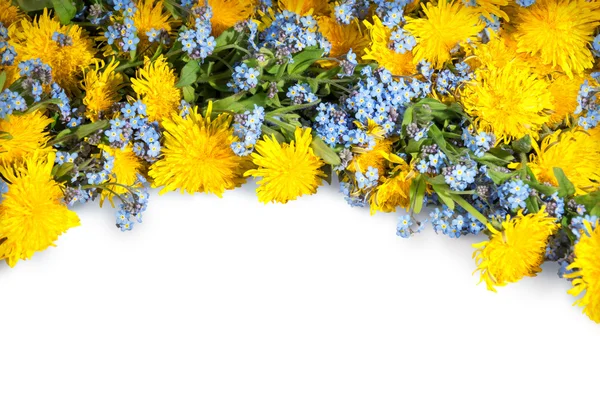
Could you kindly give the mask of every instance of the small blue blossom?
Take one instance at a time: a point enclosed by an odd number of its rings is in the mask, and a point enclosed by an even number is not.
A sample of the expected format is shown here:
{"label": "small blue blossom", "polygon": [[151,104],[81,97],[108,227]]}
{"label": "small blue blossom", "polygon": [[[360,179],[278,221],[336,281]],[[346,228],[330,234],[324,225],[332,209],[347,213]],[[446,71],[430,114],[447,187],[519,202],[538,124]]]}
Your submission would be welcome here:
{"label": "small blue blossom", "polygon": [[241,63],[235,67],[234,72],[232,75],[232,81],[228,83],[228,87],[232,88],[234,92],[247,91],[257,86],[260,73],[259,71],[255,69],[250,67],[243,63]]}
{"label": "small blue blossom", "polygon": [[516,0],[516,2],[519,6],[524,7],[528,7],[532,5],[537,1],[535,0]]}

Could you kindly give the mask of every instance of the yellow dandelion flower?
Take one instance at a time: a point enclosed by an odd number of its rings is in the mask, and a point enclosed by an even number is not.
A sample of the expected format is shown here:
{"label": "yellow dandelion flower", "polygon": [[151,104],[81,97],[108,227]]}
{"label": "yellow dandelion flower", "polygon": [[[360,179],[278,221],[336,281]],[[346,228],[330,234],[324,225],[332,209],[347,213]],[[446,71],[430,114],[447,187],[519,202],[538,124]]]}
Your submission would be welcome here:
{"label": "yellow dandelion flower", "polygon": [[82,89],[86,91],[83,103],[86,107],[86,117],[93,121],[97,121],[102,113],[108,111],[113,104],[121,100],[121,95],[117,92],[123,82],[123,75],[114,71],[119,65],[118,61],[112,60],[105,68],[103,60],[95,64],[95,68],[88,69],[84,77],[82,84]]}
{"label": "yellow dandelion flower", "polygon": [[376,143],[373,148],[369,151],[356,155],[348,166],[347,169],[352,172],[356,172],[358,171],[365,172],[370,167],[378,169],[379,175],[381,178],[386,172],[387,168],[386,166],[387,162],[386,155],[390,152],[392,145],[392,141],[389,139],[384,139],[382,140],[376,140]]}
{"label": "yellow dandelion flower", "polygon": [[399,53],[388,47],[391,35],[391,30],[383,25],[382,21],[377,16],[373,16],[373,24],[366,21],[363,22],[369,31],[371,42],[369,46],[365,48],[364,60],[372,60],[377,62],[379,66],[386,68],[394,75],[410,75],[414,74],[416,70],[413,56],[411,52]]}
{"label": "yellow dandelion flower", "polygon": [[481,274],[481,281],[485,281],[488,289],[494,291],[496,286],[503,286],[511,282],[515,282],[526,276],[534,276],[541,271],[540,266],[544,260],[546,246],[549,238],[558,228],[554,218],[550,217],[543,208],[537,213],[524,215],[521,210],[512,220],[509,215],[502,223],[502,231],[498,231],[490,225],[487,226],[492,235],[488,241],[472,245],[477,249],[473,255],[478,264],[477,269]]}
{"label": "yellow dandelion flower", "polygon": [[559,66],[570,78],[575,74],[580,75],[587,69],[593,66],[594,59],[589,47],[590,43],[593,39],[595,30],[600,24],[600,3],[596,1],[578,0],[538,0],[531,6],[520,10],[517,17],[515,36],[518,44],[518,51],[539,57],[546,65]]}
{"label": "yellow dandelion flower", "polygon": [[[492,32],[489,42],[485,43],[477,43],[471,47],[474,57],[467,62],[471,63],[474,66],[473,69],[482,68],[500,68],[511,62],[516,62],[521,61],[516,50],[516,45],[506,36],[498,35]],[[526,67],[524,60],[524,64],[523,67]]]}
{"label": "yellow dandelion flower", "polygon": [[[346,25],[338,23],[335,18],[326,16],[318,18],[318,26],[319,30],[327,41],[331,44],[331,49],[328,57],[339,58],[347,54],[350,49],[360,58],[363,55],[365,47],[369,44],[368,38],[362,32],[357,22],[353,22]],[[328,67],[338,66],[338,62],[332,61],[323,61],[321,66]]]}
{"label": "yellow dandelion flower", "polygon": [[[252,17],[256,4],[256,0],[208,0],[208,4],[212,9],[213,14],[211,19],[212,33],[213,36],[217,37],[224,31],[232,27],[237,23]],[[205,5],[205,0],[199,0],[198,5]]]}
{"label": "yellow dandelion flower", "polygon": [[149,175],[153,180],[153,187],[163,186],[162,193],[178,189],[189,193],[202,192],[213,193],[220,197],[225,190],[232,189],[242,184],[244,180],[242,176],[249,159],[237,156],[230,147],[233,140],[231,123],[232,119],[231,115],[221,114],[215,120],[211,119],[212,103],[210,103],[205,117],[199,114],[196,108],[192,109],[187,117],[183,118],[178,113],[173,113],[171,119],[165,119],[163,123],[164,133],[164,142],[161,158],[150,167]]}
{"label": "yellow dandelion flower", "polygon": [[149,39],[146,33],[147,33],[153,29],[159,30],[163,30],[170,34],[172,30],[171,22],[171,14],[164,9],[164,4],[163,0],[140,0],[136,2],[137,9],[133,17],[134,24],[138,31],[137,35],[140,39],[140,43],[138,44],[138,48],[143,49],[149,45]]}
{"label": "yellow dandelion flower", "polygon": [[131,79],[133,89],[147,107],[147,114],[150,122],[157,121],[162,124],[163,119],[169,116],[176,111],[180,103],[181,97],[181,91],[175,86],[177,79],[175,73],[169,66],[165,57],[162,55],[152,62],[146,57],[144,61],[144,67],[137,70],[136,77]]}
{"label": "yellow dandelion flower", "polygon": [[548,110],[553,108],[552,100],[547,81],[539,78],[527,68],[523,69],[521,62],[510,62],[500,68],[482,68],[476,71],[476,76],[474,80],[466,84],[461,94],[461,100],[467,113],[475,119],[481,130],[492,132],[497,136],[497,143],[503,142],[507,143],[514,139],[519,139],[528,134],[536,139],[542,125],[550,119]]}
{"label": "yellow dandelion flower", "polygon": [[503,11],[501,7],[507,6],[509,4],[509,0],[475,0],[475,11],[486,17],[487,19],[491,20],[493,15],[508,21],[509,17],[505,11]]}
{"label": "yellow dandelion flower", "polygon": [[529,165],[538,180],[557,186],[558,183],[554,175],[554,167],[561,168],[567,177],[574,184],[577,194],[583,194],[600,186],[600,154],[598,150],[598,145],[593,138],[587,132],[579,131],[563,132],[558,132],[547,137],[543,140],[539,148],[534,147],[536,154],[532,156]]}
{"label": "yellow dandelion flower", "polygon": [[295,132],[295,140],[290,143],[281,144],[273,137],[265,137],[256,144],[255,151],[252,155],[252,159],[257,168],[246,172],[244,176],[263,177],[258,182],[259,186],[257,190],[258,199],[263,203],[274,202],[286,203],[303,195],[316,193],[317,187],[322,183],[321,178],[326,175],[319,169],[324,165],[323,161],[314,154],[310,145],[312,141],[311,129],[305,129],[297,128]]}
{"label": "yellow dandelion flower", "polygon": [[[554,113],[550,115],[549,121],[552,123],[559,123],[565,120],[568,115],[572,115],[578,106],[577,99],[580,87],[584,82],[585,78],[582,76],[576,76],[571,78],[565,75],[559,75],[551,81],[549,87],[553,100]],[[590,82],[592,79],[588,79]]]}
{"label": "yellow dandelion flower", "polygon": [[426,18],[416,18],[408,17],[404,28],[414,36],[417,43],[413,51],[416,61],[426,60],[437,68],[441,68],[445,62],[451,59],[451,51],[459,44],[477,40],[477,35],[485,26],[481,20],[478,13],[468,7],[464,7],[459,1],[451,2],[441,0],[435,6],[431,3],[421,5]]}
{"label": "yellow dandelion flower", "polygon": [[28,158],[11,166],[0,166],[0,172],[9,184],[9,188],[0,207],[0,258],[5,258],[9,266],[13,267],[20,260],[29,259],[36,251],[42,251],[51,246],[56,239],[70,228],[79,225],[79,217],[62,202],[63,194],[60,185],[53,180],[51,173],[54,164],[55,152],[46,153],[36,152]]}
{"label": "yellow dandelion flower", "polygon": [[382,182],[376,189],[370,200],[370,207],[372,215],[375,211],[389,212],[394,212],[398,206],[407,209],[410,207],[410,187],[413,180],[419,175],[414,170],[412,166],[407,163],[401,158],[393,154],[388,154],[387,159],[394,163],[399,164],[393,169],[391,177],[383,177]]}
{"label": "yellow dandelion flower", "polygon": [[329,10],[329,6],[327,1],[321,0],[278,0],[279,10],[287,10],[295,13],[301,15],[306,15],[310,14],[315,15],[324,15],[328,14]]}
{"label": "yellow dandelion flower", "polygon": [[594,229],[588,221],[584,221],[586,230],[582,235],[579,241],[574,247],[575,261],[571,263],[567,269],[574,272],[568,274],[569,279],[573,278],[572,281],[573,288],[568,293],[576,297],[583,293],[585,294],[574,303],[585,308],[583,312],[592,320],[597,323],[600,323],[600,262],[598,256],[600,249],[600,223],[596,222]]}
{"label": "yellow dandelion flower", "polygon": [[37,111],[26,114],[20,115],[12,115],[0,120],[0,130],[9,133],[13,139],[5,140],[0,139],[0,163],[5,164],[10,164],[45,147],[49,137],[46,128],[53,120],[45,116],[40,111]]}
{"label": "yellow dandelion flower", "polygon": [[101,199],[101,204],[106,199],[112,200],[115,194],[120,195],[131,192],[125,187],[135,187],[138,175],[142,173],[143,164],[139,157],[133,152],[132,145],[130,144],[123,148],[112,148],[106,145],[102,145],[99,147],[114,158],[114,165],[112,170],[112,174],[107,183],[112,192],[107,191],[103,191]]}
{"label": "yellow dandelion flower", "polygon": [[[14,46],[17,55],[15,63],[38,58],[52,68],[52,75],[55,81],[68,91],[76,90],[80,79],[81,68],[94,63],[95,52],[93,43],[82,28],[75,24],[64,26],[45,9],[43,13],[32,21],[24,19],[12,26],[10,43]],[[72,44],[62,46],[56,41],[52,40],[52,36],[56,32],[63,34],[70,38]]]}
{"label": "yellow dandelion flower", "polygon": [[600,150],[600,126],[598,126],[594,128],[587,131],[587,132],[595,143],[595,145],[594,146]]}
{"label": "yellow dandelion flower", "polygon": [[7,28],[22,18],[24,14],[20,10],[18,7],[13,5],[11,0],[0,0],[0,22]]}

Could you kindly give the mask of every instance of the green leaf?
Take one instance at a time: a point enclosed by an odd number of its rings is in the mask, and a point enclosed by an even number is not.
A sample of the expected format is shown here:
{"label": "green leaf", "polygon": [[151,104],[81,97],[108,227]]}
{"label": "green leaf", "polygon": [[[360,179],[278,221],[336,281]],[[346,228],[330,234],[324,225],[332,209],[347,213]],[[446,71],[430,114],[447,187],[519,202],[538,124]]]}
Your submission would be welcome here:
{"label": "green leaf", "polygon": [[554,167],[553,170],[556,178],[558,182],[558,195],[562,198],[572,196],[575,192],[575,188],[566,175],[562,169],[558,167]]}
{"label": "green leaf", "polygon": [[242,98],[243,93],[238,93],[240,94],[233,95],[227,98],[213,102],[213,112],[217,112],[230,111],[236,113],[240,113],[246,111],[250,111],[254,110],[254,105],[265,106],[268,98],[266,93],[260,93],[241,101],[238,99]]}
{"label": "green leaf", "polygon": [[274,64],[264,69],[267,73],[272,75],[276,75],[279,73],[280,69],[284,69],[285,67],[285,65],[279,64]]}
{"label": "green leaf", "polygon": [[530,214],[531,213],[538,213],[539,211],[539,206],[537,201],[538,200],[530,196],[526,200],[526,207]]}
{"label": "green leaf", "polygon": [[426,187],[426,183],[422,175],[420,175],[414,179],[411,184],[410,191],[410,203],[411,203],[410,207],[415,214],[419,214],[422,209],[423,205],[423,200],[425,192]]}
{"label": "green leaf", "polygon": [[310,87],[312,93],[317,93],[319,88],[318,79],[309,78],[308,80],[307,80]]}
{"label": "green leaf", "polygon": [[74,165],[73,163],[66,162],[61,165],[55,165],[52,170],[52,174],[58,179],[59,179],[64,176],[68,173],[73,169]]}
{"label": "green leaf", "polygon": [[83,125],[73,130],[79,140],[89,135],[98,130],[107,128],[109,125],[109,120],[101,120],[96,122],[88,124]]}
{"label": "green leaf", "polygon": [[600,205],[600,190],[598,190],[593,192],[575,197],[575,201],[579,204],[581,204],[585,206],[588,211],[590,211],[596,207]]}
{"label": "green leaf", "polygon": [[14,112],[15,115],[24,115],[32,113],[38,110],[45,110],[48,105],[55,104],[60,104],[61,100],[57,99],[53,99],[51,98],[37,103],[34,105],[28,108],[23,112]]}
{"label": "green leaf", "polygon": [[443,152],[447,154],[447,147],[445,139],[442,131],[441,131],[435,124],[430,126],[429,131],[433,140]]}
{"label": "green leaf", "polygon": [[176,19],[180,19],[181,15],[178,10],[177,8],[178,4],[175,0],[164,0],[164,6],[166,10],[170,12],[172,16]]}
{"label": "green leaf", "polygon": [[4,131],[0,131],[0,139],[3,140],[10,140],[14,137],[8,132]]}
{"label": "green leaf", "polygon": [[308,47],[293,56],[293,63],[288,64],[287,70],[290,75],[296,74],[300,74],[310,67],[317,60],[322,57],[323,53],[322,49],[314,47]]}
{"label": "green leaf", "polygon": [[402,125],[402,127],[405,127],[409,125],[413,120],[414,106],[409,106],[406,110],[403,116]]}
{"label": "green leaf", "polygon": [[531,136],[527,135],[516,141],[513,141],[512,145],[511,145],[513,149],[517,152],[522,153],[529,153],[532,149],[532,145]]}
{"label": "green leaf", "polygon": [[325,177],[322,178],[325,180],[330,186],[332,182],[333,169],[332,165],[326,164],[326,165],[322,167],[322,171],[325,173]]}
{"label": "green leaf", "polygon": [[182,88],[182,91],[185,102],[186,101],[189,103],[193,103],[195,100],[195,91],[193,87],[191,86],[186,86]]}
{"label": "green leaf", "polygon": [[263,124],[261,128],[262,134],[268,136],[272,136],[281,144],[285,142],[286,142],[285,138],[280,132],[269,127]]}
{"label": "green leaf", "polygon": [[77,9],[73,1],[69,0],[51,0],[53,6],[56,14],[60,20],[61,24],[68,25],[75,16],[77,12]]}
{"label": "green leaf", "polygon": [[445,177],[444,175],[440,174],[434,177],[427,177],[427,182],[433,185],[441,185],[446,184]]}
{"label": "green leaf", "polygon": [[191,60],[182,68],[179,81],[177,82],[176,87],[180,87],[189,86],[197,80],[199,71],[200,71],[200,66],[197,60]]}
{"label": "green leaf", "polygon": [[526,184],[530,187],[547,196],[551,196],[556,192],[558,191],[558,188],[551,186],[545,185],[538,182],[532,181],[527,181],[526,179],[525,184]]}
{"label": "green leaf", "polygon": [[52,8],[52,0],[16,0],[19,7],[24,11],[28,12],[37,11],[41,10],[45,8]]}
{"label": "green leaf", "polygon": [[281,108],[282,106],[278,94],[276,94],[273,98],[269,98],[267,104],[272,106],[276,108]]}
{"label": "green leaf", "polygon": [[434,190],[442,201],[450,210],[454,210],[455,208],[455,203],[451,196],[449,194],[449,187],[446,185],[434,184],[436,185],[432,185],[432,186]]}
{"label": "green leaf", "polygon": [[341,160],[336,152],[329,146],[318,136],[313,136],[311,146],[316,156],[322,159],[326,163],[333,166],[338,166],[341,162]]}
{"label": "green leaf", "polygon": [[3,90],[5,82],[6,82],[7,75],[5,71],[2,71],[0,74],[0,91]]}
{"label": "green leaf", "polygon": [[418,106],[422,109],[424,105],[430,109],[431,111],[440,110],[445,110],[449,107],[448,106],[438,100],[437,100],[433,98],[424,98],[420,100],[415,104]]}
{"label": "green leaf", "polygon": [[508,164],[515,159],[511,154],[507,156],[502,154],[499,156],[495,155],[490,151],[482,156],[475,159],[480,163],[488,165],[504,166]]}
{"label": "green leaf", "polygon": [[487,174],[497,186],[502,184],[511,178],[517,173],[514,172],[510,173],[506,173],[492,169],[488,169]]}
{"label": "green leaf", "polygon": [[218,48],[227,45],[232,44],[236,41],[237,33],[233,27],[230,28],[224,31],[216,38],[216,42],[215,51],[219,52],[218,51]]}
{"label": "green leaf", "polygon": [[65,129],[61,131],[57,134],[55,140],[57,140],[71,133],[73,131],[70,129]]}
{"label": "green leaf", "polygon": [[405,153],[409,153],[410,154],[419,152],[421,147],[425,142],[425,140],[421,140],[417,141],[413,139],[410,139],[404,149]]}

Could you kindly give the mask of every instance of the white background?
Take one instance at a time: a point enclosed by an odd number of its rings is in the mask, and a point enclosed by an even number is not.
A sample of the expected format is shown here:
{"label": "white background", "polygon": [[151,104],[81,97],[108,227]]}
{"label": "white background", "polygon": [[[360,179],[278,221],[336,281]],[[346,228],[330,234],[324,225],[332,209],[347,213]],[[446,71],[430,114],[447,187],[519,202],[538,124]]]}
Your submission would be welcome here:
{"label": "white background", "polygon": [[504,288],[496,294],[487,291],[474,274],[471,244],[481,238],[452,240],[428,230],[408,241],[395,236],[396,214],[369,215],[367,210],[348,207],[336,187],[323,186],[318,194],[284,205],[264,205],[257,202],[253,183],[223,196],[167,194],[159,197],[154,191],[144,223],[123,234],[114,227],[113,210],[92,204],[79,209],[82,225],[59,238],[58,245],[11,269],[0,263],[0,397],[207,397],[377,397],[597,396],[600,373],[600,327],[582,314],[566,291],[570,285],[556,276],[556,265],[548,264],[541,275]]}

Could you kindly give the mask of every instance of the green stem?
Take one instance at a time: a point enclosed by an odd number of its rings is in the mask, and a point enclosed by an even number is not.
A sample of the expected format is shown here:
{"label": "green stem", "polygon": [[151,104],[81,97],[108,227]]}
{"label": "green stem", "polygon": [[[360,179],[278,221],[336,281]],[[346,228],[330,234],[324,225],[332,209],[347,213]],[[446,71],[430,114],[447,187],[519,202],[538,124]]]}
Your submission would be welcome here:
{"label": "green stem", "polygon": [[233,49],[241,51],[248,55],[251,55],[251,53],[247,50],[242,47],[241,47],[236,44],[230,44],[222,47],[215,48],[215,50],[213,53],[213,54],[229,49]]}
{"label": "green stem", "polygon": [[128,62],[124,64],[121,65],[115,69],[115,72],[119,72],[123,71],[128,68],[132,67],[136,67],[142,65],[143,65],[144,61],[137,61],[133,62]]}
{"label": "green stem", "polygon": [[489,222],[487,218],[463,198],[459,195],[456,195],[456,193],[452,193],[451,196],[454,201],[465,210],[478,219],[482,224],[487,225]]}
{"label": "green stem", "polygon": [[520,173],[521,177],[525,182],[527,175],[527,162],[528,162],[527,158],[527,154],[523,153],[520,153],[520,158],[521,162]]}
{"label": "green stem", "polygon": [[274,116],[279,114],[283,114],[312,107],[318,105],[321,101],[322,100],[318,100],[313,102],[305,104],[292,105],[290,106],[279,108],[269,112],[267,112],[266,116]]}
{"label": "green stem", "polygon": [[222,72],[222,73],[204,77],[201,77],[196,81],[200,83],[214,82],[222,78],[229,77],[231,76],[231,71],[227,70],[228,71]]}

